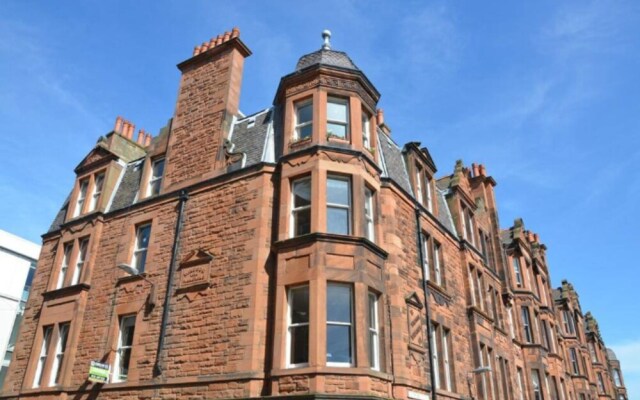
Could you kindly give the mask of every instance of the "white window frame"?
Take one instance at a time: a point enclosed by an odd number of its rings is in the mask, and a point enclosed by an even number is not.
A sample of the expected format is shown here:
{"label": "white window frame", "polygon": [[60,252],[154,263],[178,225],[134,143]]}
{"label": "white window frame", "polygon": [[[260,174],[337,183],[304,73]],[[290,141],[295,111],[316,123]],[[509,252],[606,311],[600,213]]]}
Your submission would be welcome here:
{"label": "white window frame", "polygon": [[422,231],[421,239],[422,243],[421,242],[423,254],[423,276],[426,281],[430,281],[430,253],[429,244],[430,240],[429,235]]}
{"label": "white window frame", "polygon": [[508,319],[509,317],[510,330],[511,338],[514,339],[516,338],[515,329],[515,325],[513,317],[513,306],[509,306],[508,308],[507,306]]}
{"label": "white window frame", "polygon": [[444,368],[445,377],[445,390],[449,391],[453,391],[451,372],[450,357],[449,352],[450,330],[441,327],[442,332],[442,350],[443,356],[442,356]]}
{"label": "white window frame", "polygon": [[92,188],[92,192],[88,212],[94,211],[97,207],[100,196],[103,190],[105,174],[104,172],[94,175],[94,183]]}
{"label": "white window frame", "polygon": [[371,117],[369,115],[365,110],[362,110],[362,133],[363,147],[368,150],[371,149],[371,142],[370,121]]}
{"label": "white window frame", "polygon": [[[353,299],[353,285],[344,283],[328,282],[327,285],[327,293],[330,286],[338,286],[347,287],[349,290],[351,298],[350,307],[350,322],[336,321],[330,321],[327,316],[326,326],[327,329],[330,325],[337,326],[348,326],[350,329],[350,347],[351,353],[349,356],[352,362],[333,362],[327,361],[326,365],[333,367],[351,367],[355,366],[355,348],[354,344],[355,344],[354,338],[355,334],[354,329],[354,311],[355,305]],[[325,350],[326,348],[326,342],[325,344]]]}
{"label": "white window frame", "polygon": [[522,273],[520,261],[518,257],[514,255],[512,258],[512,262],[516,284],[518,287],[522,287],[523,285]]}
{"label": "white window frame", "polygon": [[[332,132],[332,135],[340,139],[345,140],[349,140],[350,132],[350,126],[349,119],[350,115],[349,104],[349,99],[340,98],[340,97],[329,96],[327,99],[327,136],[329,133],[329,124],[340,125],[345,127],[345,135],[346,136],[342,137]],[[346,119],[345,121],[333,120],[329,119],[329,111],[328,113],[329,104],[341,105],[345,107],[345,115]]]}
{"label": "white window frame", "polygon": [[[326,206],[327,210],[327,221],[328,219],[329,209],[341,209],[347,211],[347,231],[346,235],[352,235],[352,193],[351,180],[349,177],[345,177],[338,175],[328,175],[326,184],[327,196]],[[342,181],[347,183],[347,204],[330,203],[328,200],[329,181]]]}
{"label": "white window frame", "polygon": [[59,375],[62,365],[64,361],[64,357],[66,349],[68,342],[68,338],[70,323],[64,323],[58,325],[58,339],[56,345],[56,349],[51,369],[50,380],[49,386],[54,386],[59,384]]}
{"label": "white window frame", "polygon": [[[314,113],[313,106],[313,102],[312,98],[307,100],[301,101],[294,104],[294,116],[295,120],[294,127],[294,140],[302,140],[313,137],[313,117]],[[312,113],[311,114],[311,120],[306,122],[300,123],[298,122],[299,118],[298,114],[300,109],[307,106],[311,106]],[[308,125],[312,125],[312,132],[310,136],[303,138],[300,135],[300,130]]]}
{"label": "white window frame", "polygon": [[416,199],[417,199],[419,203],[423,204],[423,198],[422,179],[423,172],[422,168],[418,165],[416,164],[415,168],[416,168],[415,176],[416,188]]}
{"label": "white window frame", "polygon": [[579,366],[578,357],[576,350],[574,347],[570,347],[569,350],[569,358],[572,369],[573,376],[574,375],[580,375],[580,370]]}
{"label": "white window frame", "polygon": [[[523,340],[527,343],[534,343],[534,339],[531,324],[531,314],[529,308],[526,306],[521,306],[521,316],[523,332]],[[525,317],[526,314],[526,319]]]}
{"label": "white window frame", "polygon": [[[139,247],[142,231],[143,233],[144,228],[149,227],[149,237],[147,241],[147,246],[150,241],[151,233],[151,223],[144,223],[136,226],[136,232],[134,245],[134,249],[132,257],[131,266],[137,269],[139,273],[143,273],[146,268],[147,259],[148,247]],[[138,268],[137,262],[140,257],[144,252],[145,257],[145,261],[141,268]]]}
{"label": "white window frame", "polygon": [[433,213],[433,207],[432,186],[432,180],[425,172],[424,177],[425,181],[426,207],[430,213]]}
{"label": "white window frame", "polygon": [[379,328],[379,320],[378,307],[379,297],[376,293],[369,291],[368,294],[368,303],[369,319],[368,323],[369,341],[369,346],[370,368],[376,371],[380,371],[380,351]]}
{"label": "white window frame", "polygon": [[59,289],[63,287],[64,283],[68,270],[71,257],[73,250],[73,242],[63,244],[63,258],[61,264],[60,272],[58,276],[58,281],[55,289]]}
{"label": "white window frame", "polygon": [[517,367],[517,381],[518,387],[520,394],[520,400],[525,400],[524,381],[523,375],[523,371],[521,368]]}
{"label": "white window frame", "polygon": [[432,322],[430,326],[430,331],[431,329],[430,335],[431,345],[432,355],[434,370],[433,377],[434,375],[434,385],[436,389],[441,389],[440,372],[437,333],[439,325]]}
{"label": "white window frame", "polygon": [[432,241],[433,246],[433,263],[434,267],[435,283],[440,286],[443,284],[441,267],[440,263],[441,249],[441,244],[435,241]]}
{"label": "white window frame", "polygon": [[89,238],[84,238],[79,240],[78,245],[78,250],[76,256],[76,260],[74,272],[71,283],[71,285],[75,285],[80,283],[81,275],[86,259],[86,255],[88,250]]}
{"label": "white window frame", "polygon": [[531,372],[532,385],[533,393],[534,395],[533,400],[544,400],[543,393],[542,395],[542,390],[539,373],[537,369],[532,369]]}
{"label": "white window frame", "polygon": [[[307,354],[307,361],[302,363],[291,363],[291,355],[292,337],[291,333],[294,329],[305,326],[310,327],[310,317],[308,322],[304,323],[293,323],[292,320],[292,298],[293,300],[292,291],[299,289],[307,288],[307,292],[310,296],[310,289],[309,285],[299,285],[288,288],[287,293],[287,313],[286,350],[285,354],[286,358],[286,368],[297,368],[304,367],[309,365],[309,354]],[[310,302],[309,307],[310,309]]]}
{"label": "white window frame", "polygon": [[471,302],[472,306],[476,306],[476,298],[475,277],[475,273],[474,268],[470,265],[469,264],[468,271],[468,275],[470,288],[470,292]]}
{"label": "white window frame", "polygon": [[86,197],[89,184],[89,178],[85,178],[79,181],[79,186],[78,195],[74,212],[74,218],[82,214],[85,201],[86,201]]}
{"label": "white window frame", "polygon": [[43,333],[41,349],[37,364],[35,373],[34,375],[33,388],[38,388],[42,384],[42,380],[44,373],[44,368],[46,365],[52,335],[53,331],[53,325],[43,327]]}
{"label": "white window frame", "polygon": [[[128,380],[128,375],[124,376],[121,376],[120,365],[122,354],[124,350],[129,350],[132,352],[135,335],[136,314],[122,315],[119,320],[119,328],[117,348],[115,354],[112,379],[112,382],[124,382]],[[131,339],[131,345],[123,345],[124,334],[125,330],[124,328],[130,325],[134,326],[133,335]],[[130,354],[129,363],[127,366],[129,372],[132,358]]]}
{"label": "white window frame", "polygon": [[[297,214],[303,211],[310,210],[313,203],[312,198],[312,194],[311,192],[313,189],[311,185],[311,176],[305,177],[293,180],[291,184],[291,207],[290,230],[290,237],[292,238],[298,236],[296,232]],[[309,182],[310,194],[310,198],[309,205],[297,207],[295,207],[295,188],[297,184],[303,183],[304,182]],[[311,226],[310,229],[311,232]]]}
{"label": "white window frame", "polygon": [[[147,187],[147,196],[153,196],[159,194],[160,192],[163,176],[164,176],[165,160],[164,158],[159,158],[154,160],[153,160],[149,176],[149,181]],[[156,175],[156,167],[162,162],[162,172],[160,175]],[[153,193],[153,189],[156,184],[157,181],[157,193]]]}
{"label": "white window frame", "polygon": [[365,186],[365,203],[364,210],[365,224],[365,228],[366,238],[375,243],[375,236],[374,213],[373,209],[374,205],[374,192],[369,187]]}

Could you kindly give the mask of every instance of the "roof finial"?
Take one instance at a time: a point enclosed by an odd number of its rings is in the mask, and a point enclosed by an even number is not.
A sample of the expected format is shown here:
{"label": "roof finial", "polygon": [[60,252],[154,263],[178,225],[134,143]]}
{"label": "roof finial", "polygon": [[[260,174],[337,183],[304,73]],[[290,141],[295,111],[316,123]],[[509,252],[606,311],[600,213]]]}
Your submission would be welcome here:
{"label": "roof finial", "polygon": [[325,29],[324,31],[323,29],[322,35],[324,42],[322,46],[322,50],[329,50],[331,49],[330,40],[331,36],[331,32],[329,30]]}

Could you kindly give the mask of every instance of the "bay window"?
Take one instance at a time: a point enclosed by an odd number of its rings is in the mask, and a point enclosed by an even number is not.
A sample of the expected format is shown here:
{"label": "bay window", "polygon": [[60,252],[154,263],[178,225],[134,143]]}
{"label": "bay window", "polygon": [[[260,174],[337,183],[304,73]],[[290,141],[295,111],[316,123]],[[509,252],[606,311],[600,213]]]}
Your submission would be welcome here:
{"label": "bay window", "polygon": [[534,369],[531,371],[531,375],[533,391],[534,396],[533,397],[534,400],[543,400],[542,390],[541,386],[539,373],[538,370]]}
{"label": "bay window", "polygon": [[329,97],[327,100],[327,137],[336,137],[342,139],[346,139],[349,132],[349,113],[348,100],[334,97]]}
{"label": "bay window", "polygon": [[522,287],[523,283],[522,276],[520,261],[518,257],[514,255],[512,259],[512,261],[516,283],[517,287]]}
{"label": "bay window", "polygon": [[135,326],[136,315],[128,315],[120,317],[119,326],[119,331],[117,347],[113,371],[113,382],[119,382],[126,381],[128,377]]}
{"label": "bay window", "polygon": [[326,357],[328,366],[353,366],[353,351],[354,347],[353,322],[352,286],[347,284],[328,283],[326,297],[327,302],[326,313],[327,317],[326,326]]}
{"label": "bay window", "polygon": [[294,367],[308,364],[309,358],[309,286],[305,285],[288,289],[288,317],[287,340],[287,367]]}
{"label": "bay window", "polygon": [[577,357],[577,353],[575,348],[570,348],[569,351],[570,358],[570,362],[572,369],[573,374],[575,375],[579,375],[580,373],[578,361]]}
{"label": "bay window", "polygon": [[291,237],[294,237],[310,233],[311,217],[311,179],[308,177],[294,181],[292,185]]}
{"label": "bay window", "polygon": [[312,101],[305,101],[303,102],[296,103],[295,108],[295,120],[294,139],[299,140],[303,140],[311,137],[313,129],[313,105]]}
{"label": "bay window", "polygon": [[523,332],[523,339],[528,343],[532,343],[533,339],[531,323],[530,312],[528,307],[524,306],[521,309],[522,316]]}
{"label": "bay window", "polygon": [[332,233],[346,235],[351,234],[351,204],[350,183],[350,179],[335,176],[331,176],[327,178],[326,202],[327,206],[327,232]]}

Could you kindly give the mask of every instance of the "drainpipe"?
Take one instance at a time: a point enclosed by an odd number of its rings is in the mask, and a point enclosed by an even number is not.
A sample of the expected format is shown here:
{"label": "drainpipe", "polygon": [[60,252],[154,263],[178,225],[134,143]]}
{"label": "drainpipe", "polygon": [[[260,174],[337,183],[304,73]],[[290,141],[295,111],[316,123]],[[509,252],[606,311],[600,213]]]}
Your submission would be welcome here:
{"label": "drainpipe", "polygon": [[163,370],[161,359],[161,354],[163,350],[166,330],[169,314],[170,297],[173,290],[173,284],[177,257],[179,249],[179,239],[183,224],[183,214],[186,203],[188,199],[188,195],[186,191],[182,190],[179,195],[178,213],[175,231],[171,258],[166,291],[165,295],[161,325],[155,363],[153,369],[153,375],[158,376],[162,374]]}
{"label": "drainpipe", "polygon": [[422,273],[422,285],[425,302],[425,311],[427,334],[427,341],[429,352],[429,356],[430,376],[432,400],[437,400],[435,381],[435,371],[433,361],[433,344],[431,336],[431,314],[430,309],[428,281],[424,269],[424,260],[426,256],[423,252],[422,240],[422,231],[420,227],[420,211],[417,206],[415,210],[416,222],[416,234],[419,258],[420,266]]}

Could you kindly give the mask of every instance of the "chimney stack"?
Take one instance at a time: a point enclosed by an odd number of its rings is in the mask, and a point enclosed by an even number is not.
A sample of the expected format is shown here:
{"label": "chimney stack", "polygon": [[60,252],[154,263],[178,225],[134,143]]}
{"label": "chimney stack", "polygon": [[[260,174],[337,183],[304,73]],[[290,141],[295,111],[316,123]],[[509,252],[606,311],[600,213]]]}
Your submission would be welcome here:
{"label": "chimney stack", "polygon": [[480,164],[479,167],[479,176],[486,177],[486,170],[484,165],[482,164]]}
{"label": "chimney stack", "polygon": [[383,109],[377,109],[376,118],[376,122],[378,126],[384,125],[384,113]]}
{"label": "chimney stack", "polygon": [[475,177],[479,176],[480,175],[479,170],[479,168],[477,164],[476,163],[472,163],[472,176]]}

